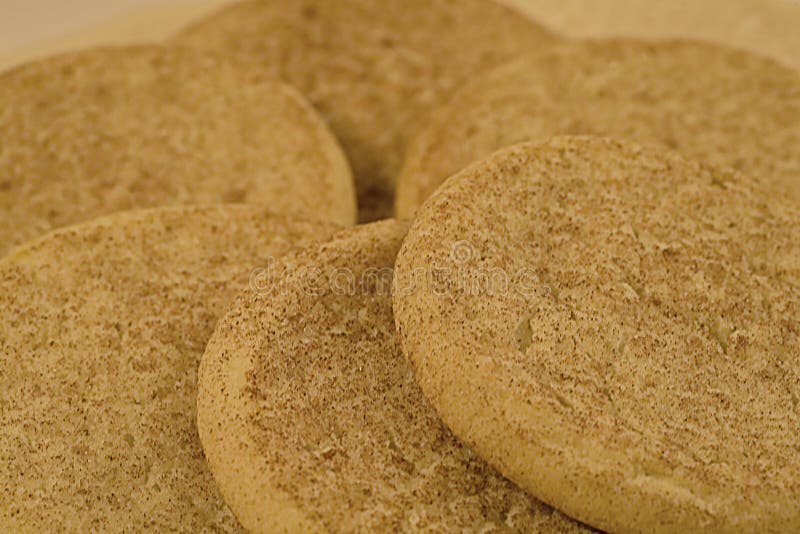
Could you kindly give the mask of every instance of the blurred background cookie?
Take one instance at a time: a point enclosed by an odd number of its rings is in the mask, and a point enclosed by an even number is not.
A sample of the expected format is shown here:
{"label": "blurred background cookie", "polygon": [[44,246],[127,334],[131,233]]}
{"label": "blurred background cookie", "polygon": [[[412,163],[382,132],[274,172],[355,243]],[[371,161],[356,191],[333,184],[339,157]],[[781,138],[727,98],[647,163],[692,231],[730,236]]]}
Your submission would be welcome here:
{"label": "blurred background cookie", "polygon": [[264,76],[260,67],[190,50],[152,46],[93,49],[47,59],[20,67],[0,76],[0,219],[5,229],[0,240],[0,256],[14,245],[53,229],[119,210],[189,203],[259,203],[281,213],[298,213],[343,224],[354,223],[356,215],[354,187],[346,158],[322,119],[296,91]]}
{"label": "blurred background cookie", "polygon": [[[800,34],[796,30],[800,20],[800,2],[792,0],[504,0],[507,5],[514,7],[548,27],[567,36],[580,38],[629,37],[669,39],[682,38],[697,39],[748,50],[776,59],[789,66],[800,69]],[[163,39],[191,20],[209,14],[232,0],[74,0],[68,4],[55,0],[5,0],[4,18],[0,19],[0,67],[66,49],[84,47],[99,43],[125,43]]]}
{"label": "blurred background cookie", "polygon": [[221,492],[243,525],[253,532],[396,532],[419,531],[456,532],[585,532],[589,530],[526,495],[453,438],[424,398],[397,346],[391,308],[391,269],[408,225],[392,220],[339,232],[330,242],[284,257],[258,290],[241,295],[220,323],[200,365],[198,389],[198,426],[203,446]]}
{"label": "blurred background cookie", "polygon": [[409,217],[450,175],[504,147],[524,141],[541,141],[558,134],[589,134],[604,135],[660,145],[701,160],[724,165],[760,177],[767,188],[778,196],[792,196],[800,202],[800,74],[775,62],[747,53],[691,41],[657,42],[608,40],[559,47],[547,52],[510,63],[476,78],[433,114],[409,147],[405,164],[398,180],[396,206],[398,216]]}
{"label": "blurred background cookie", "polygon": [[189,27],[172,40],[176,43],[229,53],[242,53],[260,62],[266,71],[282,76],[304,93],[321,111],[344,146],[355,172],[362,222],[382,218],[392,214],[394,185],[408,139],[432,105],[449,96],[449,92],[479,71],[522,53],[540,49],[556,40],[550,32],[514,11],[488,0],[249,0],[228,6]]}
{"label": "blurred background cookie", "polygon": [[527,491],[569,515],[610,532],[791,532],[800,529],[800,451],[797,446],[800,390],[799,332],[800,210],[763,193],[756,179],[689,161],[670,151],[600,138],[578,137],[514,146],[472,166],[451,179],[421,208],[397,258],[393,304],[399,339],[423,392],[456,435]]}
{"label": "blurred background cookie", "polygon": [[198,362],[217,319],[233,294],[247,286],[254,269],[268,266],[268,259],[333,233],[332,225],[311,223],[268,214],[261,207],[178,207],[122,213],[57,231],[16,250],[0,262],[0,526],[9,531],[85,532],[104,531],[236,532],[241,529],[218,494],[204,458],[195,425],[196,374]]}

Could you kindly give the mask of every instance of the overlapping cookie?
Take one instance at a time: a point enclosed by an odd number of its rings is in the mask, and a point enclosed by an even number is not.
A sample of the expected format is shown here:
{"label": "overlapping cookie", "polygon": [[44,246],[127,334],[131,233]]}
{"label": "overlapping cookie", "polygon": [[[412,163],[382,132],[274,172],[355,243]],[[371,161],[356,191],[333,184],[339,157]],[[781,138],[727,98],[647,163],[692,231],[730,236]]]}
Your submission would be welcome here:
{"label": "overlapping cookie", "polygon": [[502,148],[524,141],[542,141],[554,135],[606,135],[678,150],[686,156],[723,165],[763,178],[765,186],[777,196],[789,195],[800,201],[800,74],[777,63],[743,52],[690,41],[655,42],[612,40],[565,46],[504,65],[466,85],[446,104],[435,112],[411,145],[397,187],[396,209],[399,216],[410,216],[448,176]]}
{"label": "overlapping cookie", "polygon": [[11,247],[52,229],[122,210],[180,204],[238,202],[260,203],[282,213],[300,213],[320,219],[351,225],[356,217],[354,186],[345,155],[323,121],[296,91],[266,77],[259,67],[195,51],[153,46],[93,49],[50,58],[15,69],[0,76],[0,220],[5,228],[0,238],[0,257]]}
{"label": "overlapping cookie", "polygon": [[479,71],[522,53],[538,50],[556,41],[552,34],[520,14],[489,0],[249,0],[228,6],[188,28],[174,39],[177,43],[231,53],[240,52],[259,61],[267,71],[281,75],[302,91],[322,112],[345,147],[355,172],[362,222],[391,216],[395,177],[401,165],[408,138],[423,120],[432,105],[447,97],[452,90]]}
{"label": "overlapping cookie", "polygon": [[235,293],[247,286],[253,270],[268,265],[268,259],[332,234],[333,226],[270,215],[260,207],[177,207],[123,213],[57,231],[16,250],[0,262],[0,524],[4,530],[16,532],[160,531],[181,532],[234,532],[242,530],[218,494],[201,449],[195,425],[196,376],[198,363],[216,322]]}
{"label": "overlapping cookie", "polygon": [[198,427],[203,446],[221,492],[243,525],[252,532],[584,532],[589,530],[528,496],[454,439],[425,400],[397,346],[391,308],[391,268],[408,225],[392,220],[347,230],[335,236],[332,241],[285,257],[260,279],[258,291],[241,295],[229,313],[221,320],[203,358],[199,372]]}
{"label": "overlapping cookie", "polygon": [[401,347],[411,362],[422,391],[455,434],[521,487],[567,514],[603,530],[615,532],[790,532],[800,530],[800,451],[797,446],[800,421],[800,209],[765,193],[762,181],[686,160],[674,152],[599,138],[569,137],[506,149],[454,176],[421,208],[397,258],[393,304]]}

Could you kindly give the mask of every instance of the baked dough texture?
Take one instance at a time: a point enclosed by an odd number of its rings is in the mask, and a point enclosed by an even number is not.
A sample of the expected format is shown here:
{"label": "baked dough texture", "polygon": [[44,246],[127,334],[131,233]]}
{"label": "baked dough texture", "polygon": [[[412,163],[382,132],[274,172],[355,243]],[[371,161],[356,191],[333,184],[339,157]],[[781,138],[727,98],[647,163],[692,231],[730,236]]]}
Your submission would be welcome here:
{"label": "baked dough texture", "polygon": [[282,76],[304,93],[324,115],[344,146],[355,173],[362,222],[381,219],[392,215],[395,177],[401,166],[408,138],[424,120],[429,109],[475,73],[523,53],[539,49],[556,41],[552,33],[512,9],[487,0],[248,0],[227,6],[194,24],[174,38],[174,42],[201,48],[239,53],[255,58],[269,72]]}
{"label": "baked dough texture", "polygon": [[0,75],[0,221],[5,229],[0,235],[0,257],[12,247],[54,229],[118,211],[179,204],[260,203],[277,212],[302,215],[347,225],[356,222],[355,189],[345,154],[323,120],[296,90],[266,76],[258,66],[192,50],[154,46],[87,49],[27,64]]}
{"label": "baked dough texture", "polygon": [[408,224],[391,220],[343,231],[330,242],[284,257],[260,280],[258,291],[246,291],[220,322],[200,365],[198,393],[198,429],[211,469],[225,499],[244,526],[253,532],[588,532],[586,528],[528,496],[454,439],[425,400],[397,346],[391,308],[391,268]]}
{"label": "baked dough texture", "polygon": [[396,210],[399,217],[409,217],[451,175],[501,149],[520,142],[543,141],[554,135],[604,135],[676,150],[688,157],[722,165],[762,178],[766,187],[779,196],[789,196],[800,202],[800,73],[760,56],[699,42],[683,41],[598,40],[562,46],[503,65],[463,86],[452,99],[436,110],[411,143],[397,186]]}
{"label": "baked dough texture", "polygon": [[587,137],[568,137],[506,149],[452,177],[421,209],[397,257],[393,302],[399,340],[424,394],[454,433],[506,476],[543,501],[592,526],[614,532],[795,532],[800,530],[800,228],[798,208],[763,194],[759,180],[684,159],[676,153],[630,143]]}
{"label": "baked dough texture", "polygon": [[235,293],[247,286],[252,271],[294,247],[329,237],[336,230],[332,225],[306,222],[269,214],[261,208],[243,206],[166,208],[123,213],[57,231],[14,251],[0,263],[0,526],[10,532],[88,532],[93,531],[240,532],[241,528],[220,497],[203,456],[195,425],[196,376],[198,363],[215,324]]}

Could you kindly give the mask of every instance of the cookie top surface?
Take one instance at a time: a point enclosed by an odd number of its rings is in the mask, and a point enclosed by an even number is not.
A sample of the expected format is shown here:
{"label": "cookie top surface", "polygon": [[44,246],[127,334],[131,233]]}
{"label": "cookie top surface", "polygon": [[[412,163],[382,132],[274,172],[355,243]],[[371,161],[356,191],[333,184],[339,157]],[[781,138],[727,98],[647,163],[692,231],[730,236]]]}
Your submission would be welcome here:
{"label": "cookie top surface", "polygon": [[793,531],[800,528],[800,407],[800,214],[797,209],[758,193],[758,181],[688,161],[674,153],[606,139],[581,137],[520,145],[498,153],[451,178],[421,209],[397,258],[393,304],[400,342],[424,393],[453,432],[508,477],[544,501],[593,526],[610,531]]}
{"label": "cookie top surface", "polygon": [[269,215],[260,208],[240,207],[180,207],[128,212],[57,231],[20,248],[0,262],[0,524],[13,531],[106,531],[124,528],[133,531],[237,531],[241,528],[218,494],[205,461],[195,427],[196,374],[198,363],[216,322],[235,293],[247,286],[251,271],[273,257],[334,233],[332,227]]}
{"label": "cookie top surface", "polygon": [[0,256],[12,246],[50,230],[117,211],[177,204],[259,203],[281,213],[296,213],[349,225],[356,219],[354,184],[344,153],[320,116],[294,89],[265,76],[260,66],[226,60],[198,51],[152,46],[92,49],[47,59],[19,67],[0,76],[0,218],[6,230],[0,239]]}
{"label": "cookie top surface", "polygon": [[543,141],[554,135],[602,135],[653,144],[678,151],[688,157],[730,167],[762,178],[779,195],[788,194],[800,200],[800,74],[777,63],[745,52],[689,41],[670,41],[659,43],[631,40],[601,40],[552,48],[547,52],[508,63],[468,83],[449,101],[435,112],[410,145],[404,167],[398,179],[396,209],[399,216],[410,216],[449,176],[503,148],[520,142]]}
{"label": "cookie top surface", "polygon": [[478,71],[555,41],[551,34],[517,12],[488,0],[250,0],[228,6],[193,25],[175,38],[176,42],[204,48],[240,51],[258,58],[268,70],[284,77],[301,90],[322,112],[345,147],[355,171],[362,221],[391,216],[394,181],[401,164],[408,136],[425,116],[429,108]]}
{"label": "cookie top surface", "polygon": [[219,325],[203,358],[199,374],[198,427],[206,455],[223,495],[245,527],[255,532],[371,532],[462,531],[577,532],[589,530],[529,497],[455,440],[424,399],[396,343],[391,306],[391,270],[408,224],[387,221],[343,231],[329,243],[286,256],[263,278],[258,291],[243,294]]}

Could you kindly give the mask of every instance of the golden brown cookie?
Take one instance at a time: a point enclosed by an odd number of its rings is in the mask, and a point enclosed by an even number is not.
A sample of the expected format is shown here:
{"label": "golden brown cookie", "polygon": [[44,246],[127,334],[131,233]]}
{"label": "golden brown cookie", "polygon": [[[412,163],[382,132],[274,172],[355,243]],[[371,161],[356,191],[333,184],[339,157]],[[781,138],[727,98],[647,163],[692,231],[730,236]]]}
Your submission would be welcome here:
{"label": "golden brown cookie", "polygon": [[549,52],[512,62],[474,80],[432,115],[410,147],[402,173],[398,179],[396,206],[398,216],[410,216],[448,176],[504,147],[523,141],[542,141],[554,135],[569,134],[607,135],[676,149],[686,156],[728,166],[764,178],[767,186],[780,196],[791,195],[800,201],[800,74],[772,61],[743,52],[695,42],[681,41],[654,43],[631,40],[613,40],[558,47]]}
{"label": "golden brown cookie", "polygon": [[685,160],[676,153],[598,138],[577,137],[520,145],[498,153],[454,176],[422,207],[397,258],[393,304],[399,339],[424,394],[455,434],[509,478],[545,502],[597,528],[617,532],[795,532],[800,526],[800,320],[800,210],[760,193],[761,181]]}
{"label": "golden brown cookie", "polygon": [[332,226],[270,215],[260,208],[245,206],[164,208],[118,214],[54,232],[15,251],[0,262],[0,526],[11,532],[167,531],[172,532],[233,532],[242,530],[219,496],[203,456],[195,425],[196,372],[199,361],[215,323],[234,293],[246,287],[252,271],[292,248],[331,236]]}
{"label": "golden brown cookie", "polygon": [[267,71],[278,74],[300,89],[320,110],[342,142],[355,171],[362,222],[391,216],[395,178],[401,164],[408,137],[424,119],[428,109],[476,72],[524,52],[535,50],[556,41],[552,34],[515,11],[486,0],[249,0],[228,6],[193,25],[176,37],[175,42],[208,49],[242,52],[261,61]]}
{"label": "golden brown cookie", "polygon": [[203,447],[222,494],[244,526],[253,532],[587,532],[585,528],[527,496],[454,439],[425,401],[396,343],[391,307],[392,266],[408,224],[386,221],[344,231],[328,243],[289,255],[260,278],[259,291],[242,294],[218,326],[200,365],[198,389],[198,426]]}
{"label": "golden brown cookie", "polygon": [[353,224],[356,214],[354,187],[346,158],[322,119],[295,90],[265,77],[260,68],[193,51],[153,46],[90,49],[21,66],[0,76],[0,221],[5,229],[0,240],[0,257],[11,247],[52,229],[121,210],[179,204],[258,202],[280,213],[298,213],[343,224]]}

